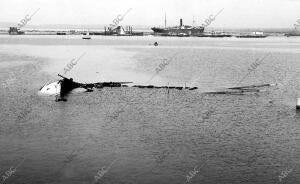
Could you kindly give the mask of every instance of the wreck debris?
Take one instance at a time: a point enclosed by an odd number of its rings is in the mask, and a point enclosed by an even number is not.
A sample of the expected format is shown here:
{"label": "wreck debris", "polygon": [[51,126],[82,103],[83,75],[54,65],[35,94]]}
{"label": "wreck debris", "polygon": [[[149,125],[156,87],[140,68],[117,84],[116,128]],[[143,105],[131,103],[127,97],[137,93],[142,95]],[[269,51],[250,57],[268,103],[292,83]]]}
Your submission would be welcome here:
{"label": "wreck debris", "polygon": [[132,82],[108,82],[86,83],[80,83],[76,82],[71,78],[67,78],[59,74],[57,75],[62,78],[61,80],[45,85],[39,89],[39,94],[44,95],[55,95],[56,97],[56,101],[67,101],[66,97],[72,92],[92,92],[94,87],[95,88],[100,89],[107,87],[111,88],[116,87],[131,87],[136,88],[155,89],[166,89],[170,90],[168,89],[183,90],[195,90],[199,88],[197,87],[168,86],[164,86],[144,85],[134,85],[130,86],[126,84],[134,83]]}
{"label": "wreck debris", "polygon": [[273,86],[270,84],[261,84],[259,85],[253,85],[245,86],[235,87],[227,88],[220,90],[218,90],[210,92],[206,92],[205,94],[220,94],[237,95],[243,95],[247,93],[256,93],[264,91],[263,89]]}

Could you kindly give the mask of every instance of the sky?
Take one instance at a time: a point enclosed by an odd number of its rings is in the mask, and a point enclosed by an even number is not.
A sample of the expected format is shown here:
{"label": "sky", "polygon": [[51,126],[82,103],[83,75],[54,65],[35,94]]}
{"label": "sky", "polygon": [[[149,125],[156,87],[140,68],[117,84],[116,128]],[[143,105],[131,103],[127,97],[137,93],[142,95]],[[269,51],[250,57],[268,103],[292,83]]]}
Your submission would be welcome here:
{"label": "sky", "polygon": [[193,25],[193,18],[195,21],[195,25],[201,25],[210,15],[214,15],[223,10],[210,25],[214,27],[235,28],[293,28],[293,26],[300,17],[300,0],[0,0],[0,22],[15,22],[17,25],[27,14],[32,15],[38,8],[39,10],[31,19],[27,25],[54,24],[67,24],[90,25],[95,25],[112,24],[114,19],[131,9],[121,22],[120,25],[140,25],[151,26],[155,25],[160,26],[164,25],[164,15],[167,14],[167,25],[170,26],[178,25],[181,17],[185,25]]}

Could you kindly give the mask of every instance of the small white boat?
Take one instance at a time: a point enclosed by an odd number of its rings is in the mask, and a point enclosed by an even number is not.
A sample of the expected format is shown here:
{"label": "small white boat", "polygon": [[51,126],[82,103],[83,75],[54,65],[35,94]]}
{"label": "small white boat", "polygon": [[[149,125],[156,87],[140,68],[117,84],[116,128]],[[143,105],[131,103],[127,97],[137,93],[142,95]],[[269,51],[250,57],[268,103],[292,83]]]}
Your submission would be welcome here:
{"label": "small white boat", "polygon": [[83,36],[82,39],[91,39],[91,37],[88,31],[86,34],[86,35]]}

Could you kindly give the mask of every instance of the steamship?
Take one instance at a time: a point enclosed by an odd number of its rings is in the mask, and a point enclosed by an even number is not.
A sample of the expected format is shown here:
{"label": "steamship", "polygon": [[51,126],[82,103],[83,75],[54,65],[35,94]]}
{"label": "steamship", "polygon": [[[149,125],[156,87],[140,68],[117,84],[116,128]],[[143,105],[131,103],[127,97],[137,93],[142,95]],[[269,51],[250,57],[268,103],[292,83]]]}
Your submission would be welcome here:
{"label": "steamship", "polygon": [[165,28],[154,27],[150,28],[155,32],[153,33],[166,36],[194,36],[201,35],[204,31],[204,27],[201,26],[197,27],[187,25],[183,25],[183,22],[181,18],[180,21],[180,25],[178,26],[170,27],[166,27],[166,18],[165,21]]}

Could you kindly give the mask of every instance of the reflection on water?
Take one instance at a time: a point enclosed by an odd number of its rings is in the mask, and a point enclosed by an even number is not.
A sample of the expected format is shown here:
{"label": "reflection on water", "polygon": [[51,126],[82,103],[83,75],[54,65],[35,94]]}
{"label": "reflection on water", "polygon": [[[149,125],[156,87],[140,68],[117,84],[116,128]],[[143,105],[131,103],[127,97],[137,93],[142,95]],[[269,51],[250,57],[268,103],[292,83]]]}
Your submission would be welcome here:
{"label": "reflection on water", "polygon": [[[75,38],[41,37],[9,37],[1,36],[0,54],[1,62],[11,62],[20,61],[25,64],[9,68],[1,66],[0,83],[4,82],[10,77],[9,72],[17,73],[15,81],[0,89],[1,100],[0,153],[0,176],[19,160],[26,155],[26,161],[4,182],[9,183],[94,183],[97,175],[98,183],[185,183],[188,175],[189,183],[274,183],[278,182],[295,183],[299,180],[298,163],[299,114],[295,112],[295,99],[298,95],[298,63],[300,39],[270,38],[262,40],[166,38],[154,37],[129,38],[99,37],[87,43]],[[199,91],[155,89],[116,88],[97,89],[91,93],[81,93],[70,95],[67,102],[56,103],[53,97],[39,97],[36,91],[47,82],[59,79],[55,76],[60,73],[70,60],[83,52],[87,53],[67,75],[80,82],[115,81],[132,81],[136,84],[145,83],[155,74],[157,66],[178,52],[179,54],[152,79],[150,84],[167,85],[194,85],[200,87]],[[244,79],[241,85],[270,83],[279,83],[276,90],[270,89],[263,92],[244,95],[208,95],[200,92],[234,86],[244,77],[252,63],[267,53],[271,53],[260,65]],[[148,46],[155,41],[160,43],[158,47]]]}

